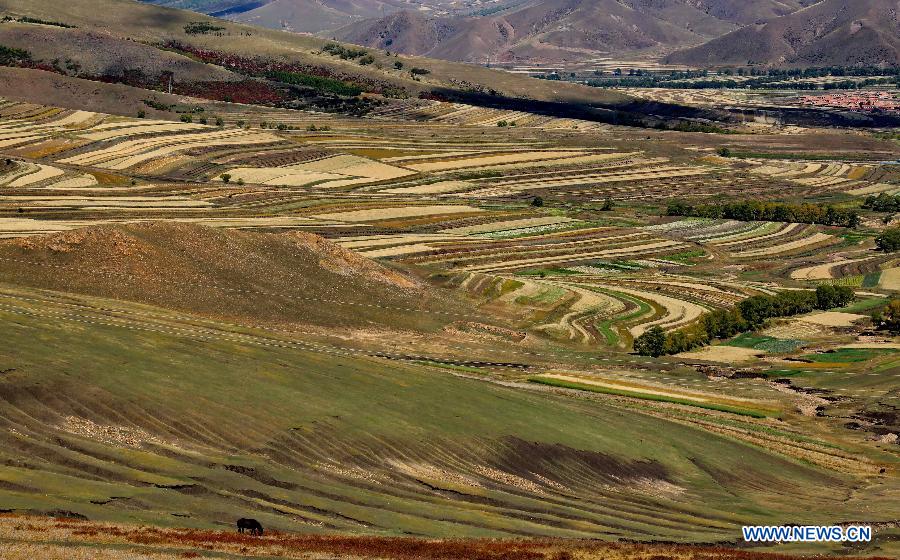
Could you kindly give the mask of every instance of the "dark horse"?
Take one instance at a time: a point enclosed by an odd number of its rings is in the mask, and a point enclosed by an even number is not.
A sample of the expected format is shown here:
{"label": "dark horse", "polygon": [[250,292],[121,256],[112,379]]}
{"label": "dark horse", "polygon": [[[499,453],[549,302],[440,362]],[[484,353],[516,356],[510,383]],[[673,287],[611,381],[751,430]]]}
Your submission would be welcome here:
{"label": "dark horse", "polygon": [[239,533],[244,533],[246,529],[251,535],[258,536],[263,536],[263,527],[256,519],[242,518],[237,521],[237,528]]}

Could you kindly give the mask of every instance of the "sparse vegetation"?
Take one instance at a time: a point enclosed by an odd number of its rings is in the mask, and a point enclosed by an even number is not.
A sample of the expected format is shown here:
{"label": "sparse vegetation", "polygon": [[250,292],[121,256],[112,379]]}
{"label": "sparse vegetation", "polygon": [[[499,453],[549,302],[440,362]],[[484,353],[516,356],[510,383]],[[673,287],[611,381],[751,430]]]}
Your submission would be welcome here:
{"label": "sparse vegetation", "polygon": [[274,72],[269,74],[270,79],[285,83],[309,87],[325,93],[344,96],[353,97],[360,95],[363,91],[363,89],[353,84],[334,79],[319,76],[286,72]]}
{"label": "sparse vegetation", "polygon": [[65,28],[75,28],[76,26],[56,21],[51,21],[25,16],[17,18],[6,16],[2,21],[16,21],[20,23],[27,23],[51,26]]}
{"label": "sparse vegetation", "polygon": [[191,22],[184,26],[184,32],[189,35],[221,34],[225,29],[224,27],[218,26],[206,21],[202,21],[198,22]]}
{"label": "sparse vegetation", "polygon": [[5,66],[16,66],[28,63],[32,61],[32,56],[29,51],[17,48],[7,47],[0,44],[0,65]]}
{"label": "sparse vegetation", "polygon": [[349,47],[336,43],[330,43],[325,45],[322,49],[323,52],[336,56],[344,60],[353,60],[362,58],[368,56],[368,51],[364,49]]}
{"label": "sparse vegetation", "polygon": [[873,312],[872,317],[872,322],[877,328],[889,331],[891,334],[896,335],[900,334],[900,299],[896,298],[892,298],[884,307]]}

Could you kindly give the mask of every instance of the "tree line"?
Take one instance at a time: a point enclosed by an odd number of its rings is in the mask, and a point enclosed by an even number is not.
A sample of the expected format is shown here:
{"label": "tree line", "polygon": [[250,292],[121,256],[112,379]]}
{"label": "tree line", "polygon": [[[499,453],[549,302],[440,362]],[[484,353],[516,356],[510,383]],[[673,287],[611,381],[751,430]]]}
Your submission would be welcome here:
{"label": "tree line", "polygon": [[844,286],[821,285],[815,290],[782,291],[774,295],[755,295],[740,302],[732,309],[719,309],[705,313],[693,324],[668,333],[658,326],[653,326],[634,341],[634,351],[641,355],[656,357],[684,352],[708,345],[714,340],[730,338],[740,333],[753,331],[761,327],[771,318],[792,316],[809,312],[817,309],[824,310],[845,306],[855,299],[854,289]]}
{"label": "tree line", "polygon": [[792,222],[849,227],[856,227],[861,223],[857,210],[839,208],[829,205],[807,203],[799,204],[759,201],[753,201],[703,205],[693,205],[680,201],[673,201],[668,204],[667,216],[680,216],[738,220],[743,221],[763,221]]}

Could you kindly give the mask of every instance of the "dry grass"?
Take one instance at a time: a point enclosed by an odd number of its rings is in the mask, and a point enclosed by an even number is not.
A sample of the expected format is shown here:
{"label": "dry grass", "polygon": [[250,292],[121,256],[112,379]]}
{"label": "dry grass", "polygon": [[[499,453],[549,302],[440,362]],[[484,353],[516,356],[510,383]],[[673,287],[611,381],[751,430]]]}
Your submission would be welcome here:
{"label": "dry grass", "polygon": [[879,287],[890,290],[900,290],[900,268],[890,268],[882,272],[880,278]]}
{"label": "dry grass", "polygon": [[726,363],[737,363],[750,361],[764,354],[764,351],[748,348],[733,347],[729,346],[715,345],[717,346],[708,346],[695,351],[679,354],[678,357],[686,359],[692,359]]}
{"label": "dry grass", "polygon": [[805,322],[831,327],[851,327],[855,322],[865,318],[865,316],[856,314],[837,312],[821,312],[799,318]]}
{"label": "dry grass", "polygon": [[147,559],[160,560],[219,557],[224,554],[247,558],[278,557],[295,559],[366,558],[414,560],[791,560],[800,557],[781,554],[770,554],[712,546],[656,544],[608,543],[596,541],[537,539],[502,540],[475,539],[469,540],[430,540],[411,538],[311,535],[268,532],[261,538],[230,531],[156,528],[133,525],[105,524],[75,520],[5,515],[0,518],[0,551],[6,560],[64,560],[77,559],[128,560]]}

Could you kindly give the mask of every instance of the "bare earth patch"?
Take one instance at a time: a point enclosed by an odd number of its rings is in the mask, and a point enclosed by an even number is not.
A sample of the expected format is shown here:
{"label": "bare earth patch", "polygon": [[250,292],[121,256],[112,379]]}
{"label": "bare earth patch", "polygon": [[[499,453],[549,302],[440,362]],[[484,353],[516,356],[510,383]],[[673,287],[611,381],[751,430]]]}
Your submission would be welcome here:
{"label": "bare earth patch", "polygon": [[708,346],[698,350],[679,354],[675,357],[690,359],[728,363],[737,363],[750,361],[765,354],[765,352],[757,349],[717,345],[715,346]]}
{"label": "bare earth patch", "polygon": [[825,326],[836,327],[852,327],[855,322],[866,318],[866,316],[856,314],[837,312],[820,312],[798,318],[801,321]]}

